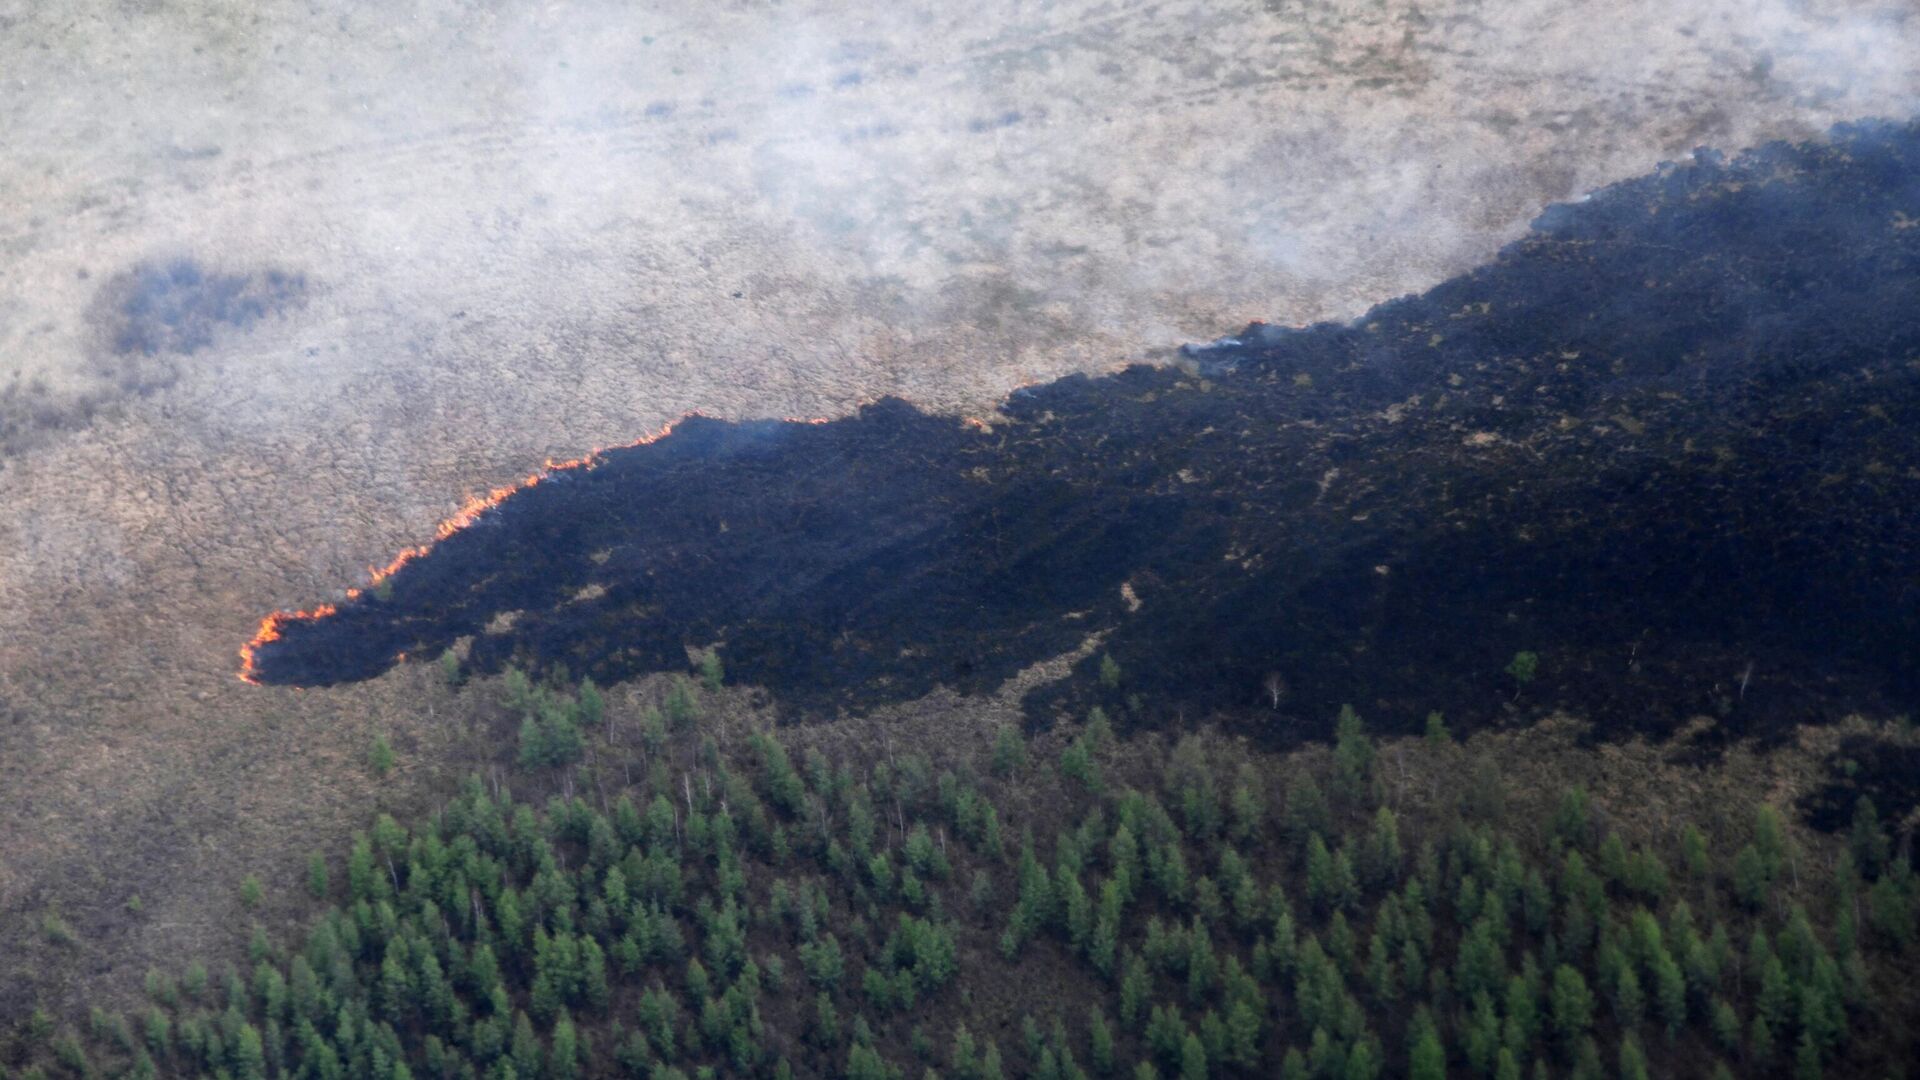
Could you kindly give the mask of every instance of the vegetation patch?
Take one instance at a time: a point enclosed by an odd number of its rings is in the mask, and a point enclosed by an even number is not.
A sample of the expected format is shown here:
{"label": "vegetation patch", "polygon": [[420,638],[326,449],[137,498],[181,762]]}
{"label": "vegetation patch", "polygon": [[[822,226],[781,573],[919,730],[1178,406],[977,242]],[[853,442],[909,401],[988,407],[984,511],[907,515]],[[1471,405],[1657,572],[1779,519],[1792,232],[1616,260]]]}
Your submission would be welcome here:
{"label": "vegetation patch", "polygon": [[510,675],[458,691],[470,716],[520,728],[519,744],[430,815],[408,823],[378,814],[344,851],[315,854],[300,881],[242,881],[250,908],[269,890],[313,897],[305,934],[283,938],[255,929],[241,963],[214,968],[192,959],[147,973],[147,1004],[130,1012],[95,1009],[84,1025],[37,1013],[0,1045],[0,1067],[17,1076],[434,1077],[746,1076],[957,1077],[1813,1076],[1863,1074],[1912,1058],[1910,979],[1920,881],[1870,812],[1844,841],[1800,831],[1764,800],[1709,794],[1661,808],[1617,783],[1673,786],[1672,765],[1599,766],[1596,789],[1516,773],[1596,756],[1542,753],[1545,728],[1524,747],[1486,738],[1458,745],[1436,715],[1422,738],[1379,742],[1354,709],[1339,712],[1333,746],[1281,757],[1213,734],[1118,740],[1100,713],[1029,741],[1008,728],[903,754],[835,744],[827,726],[777,732],[744,719],[713,681],[676,677],[633,714],[612,708],[594,686]]}

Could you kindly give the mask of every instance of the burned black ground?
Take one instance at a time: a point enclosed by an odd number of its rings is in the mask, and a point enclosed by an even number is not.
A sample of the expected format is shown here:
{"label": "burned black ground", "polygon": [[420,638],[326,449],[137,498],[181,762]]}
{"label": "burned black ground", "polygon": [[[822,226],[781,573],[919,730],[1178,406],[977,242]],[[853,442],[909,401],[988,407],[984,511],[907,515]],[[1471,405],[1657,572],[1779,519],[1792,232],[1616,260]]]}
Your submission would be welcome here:
{"label": "burned black ground", "polygon": [[[659,441],[614,452],[518,493],[328,618],[287,622],[256,659],[262,682],[314,686],[364,678],[471,637],[470,667],[564,665],[604,681],[685,664],[686,647],[718,644],[730,672],[800,709],[859,707],[918,696],[941,684],[976,693],[1105,631],[1103,648],[1027,701],[1036,722],[1101,701],[1125,723],[1160,722],[1179,707],[1219,711],[1281,742],[1322,732],[1339,702],[1356,701],[1384,728],[1413,726],[1432,708],[1465,726],[1501,721],[1510,704],[1573,703],[1603,735],[1660,731],[1701,711],[1720,717],[1720,737],[1773,737],[1804,721],[1915,702],[1920,587],[1920,125],[1860,124],[1808,145],[1773,144],[1729,160],[1710,153],[1548,211],[1492,264],[1343,324],[1284,330],[1258,325],[1170,366],[1064,380],[1014,394],[987,429],[888,399],[828,425],[689,419]],[[1541,656],[1539,680],[1520,687],[1502,669],[1522,649]],[[1272,672],[1289,688],[1276,708],[1264,687]],[[1121,676],[1098,678],[1109,654]]]}

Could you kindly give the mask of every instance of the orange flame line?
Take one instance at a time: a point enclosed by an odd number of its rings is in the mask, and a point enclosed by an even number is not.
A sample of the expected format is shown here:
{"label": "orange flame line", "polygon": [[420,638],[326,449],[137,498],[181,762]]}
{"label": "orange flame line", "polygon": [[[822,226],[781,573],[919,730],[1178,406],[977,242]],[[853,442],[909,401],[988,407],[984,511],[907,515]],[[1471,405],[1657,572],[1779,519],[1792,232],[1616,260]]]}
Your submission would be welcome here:
{"label": "orange flame line", "polygon": [[315,620],[332,615],[337,609],[332,604],[323,604],[311,610],[298,612],[276,611],[262,620],[254,637],[239,650],[243,665],[238,675],[242,681],[258,685],[256,658],[258,650],[268,644],[281,638],[281,627],[292,621]]}
{"label": "orange flame line", "polygon": [[[368,566],[369,588],[376,587],[411,561],[427,554],[435,544],[465,529],[508,498],[562,472],[593,469],[610,449],[601,447],[576,458],[557,462],[548,458],[541,471],[530,474],[517,484],[494,488],[483,495],[469,495],[457,512],[436,526],[434,541],[401,549],[384,567]],[[335,614],[339,608],[332,604],[325,604],[303,611],[275,611],[262,620],[253,638],[238,651],[243,664],[237,676],[243,681],[258,685],[257,656],[263,647],[282,638],[282,628],[291,623],[318,620]],[[668,436],[681,421],[706,415],[694,410],[654,431],[613,449],[626,449],[650,444]],[[831,417],[788,418],[785,422],[818,425],[831,423]],[[348,600],[357,599],[365,590],[361,588],[348,588],[345,595]]]}

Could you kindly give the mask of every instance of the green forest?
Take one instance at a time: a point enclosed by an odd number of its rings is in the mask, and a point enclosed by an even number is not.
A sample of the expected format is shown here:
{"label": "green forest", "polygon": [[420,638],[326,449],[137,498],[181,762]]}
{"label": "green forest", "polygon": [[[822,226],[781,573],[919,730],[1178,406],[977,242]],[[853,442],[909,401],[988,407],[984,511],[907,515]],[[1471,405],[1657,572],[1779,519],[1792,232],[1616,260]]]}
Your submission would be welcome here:
{"label": "green forest", "polygon": [[[1522,804],[1436,713],[1388,758],[1354,709],[1338,714],[1333,744],[1285,756],[1209,735],[1122,737],[1104,710],[1041,734],[1002,724],[977,737],[898,753],[878,732],[856,753],[823,749],[799,727],[740,720],[716,659],[655,683],[651,707],[619,717],[593,683],[534,682],[515,672],[450,690],[473,724],[499,728],[500,760],[417,821],[372,814],[346,850],[314,851],[303,878],[237,881],[245,902],[298,891],[313,911],[301,936],[235,928],[234,959],[189,958],[147,973],[140,1007],[33,1019],[0,1040],[0,1076],[570,1080],[587,1077],[1142,1078],[1574,1077],[1902,1075],[1907,1058],[1917,882],[1867,800],[1845,836],[1807,834],[1762,798],[1728,811],[1726,828],[1687,824],[1638,840],[1612,826],[1617,811],[1575,785]],[[366,767],[393,769],[395,749],[375,739]],[[1410,759],[1439,782],[1407,782],[1395,773]]]}

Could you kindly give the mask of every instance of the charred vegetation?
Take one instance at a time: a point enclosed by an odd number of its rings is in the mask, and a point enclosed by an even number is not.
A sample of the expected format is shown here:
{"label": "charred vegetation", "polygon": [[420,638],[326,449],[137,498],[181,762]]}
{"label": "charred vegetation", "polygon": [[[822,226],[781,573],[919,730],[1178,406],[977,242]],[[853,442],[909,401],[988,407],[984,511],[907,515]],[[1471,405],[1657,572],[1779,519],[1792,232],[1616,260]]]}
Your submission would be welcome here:
{"label": "charred vegetation", "polygon": [[[980,693],[1105,631],[1104,645],[1026,701],[1036,723],[1101,703],[1123,727],[1182,709],[1218,712],[1278,742],[1314,735],[1343,700],[1410,732],[1432,708],[1470,729],[1521,707],[1575,702],[1603,736],[1658,732],[1701,712],[1720,718],[1716,738],[1775,737],[1804,721],[1914,702],[1920,591],[1913,541],[1920,498],[1920,125],[1848,125],[1813,144],[1772,144],[1728,160],[1709,152],[1548,212],[1490,264],[1347,323],[1285,329],[1258,324],[1166,365],[1064,380],[1016,392],[989,423],[959,421],[886,399],[832,423],[684,421],[663,436],[558,470],[469,514],[332,611],[271,617],[248,652],[247,678],[307,687],[375,677],[405,655],[433,657],[467,638],[470,670],[559,666],[605,683],[686,664],[687,647],[718,643],[729,674],[803,710],[862,708],[947,688]],[[1537,676],[1518,692],[1506,665],[1519,651],[1538,654]]]}

